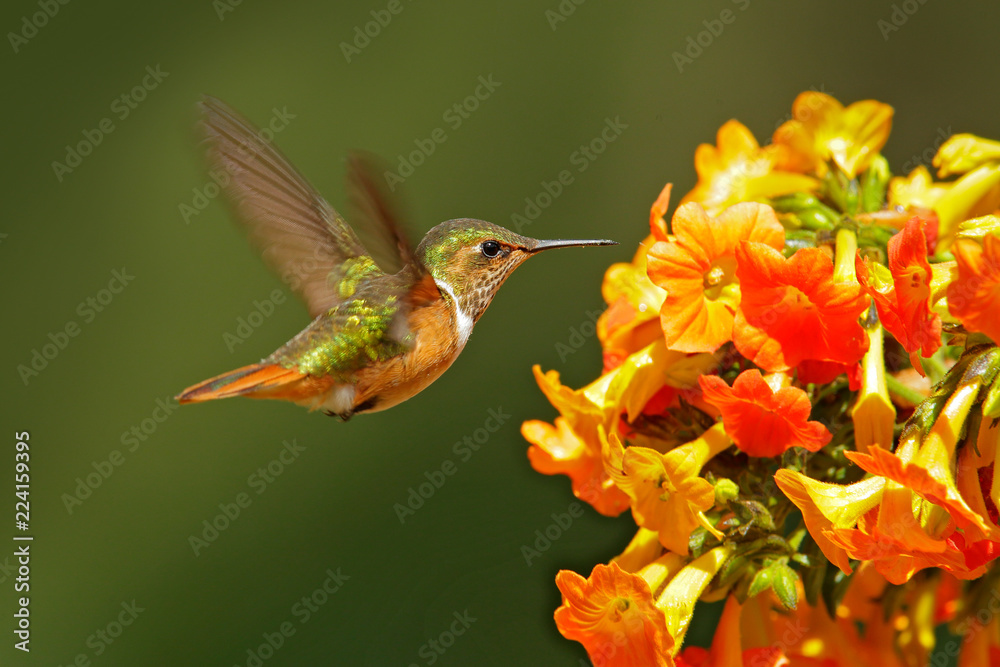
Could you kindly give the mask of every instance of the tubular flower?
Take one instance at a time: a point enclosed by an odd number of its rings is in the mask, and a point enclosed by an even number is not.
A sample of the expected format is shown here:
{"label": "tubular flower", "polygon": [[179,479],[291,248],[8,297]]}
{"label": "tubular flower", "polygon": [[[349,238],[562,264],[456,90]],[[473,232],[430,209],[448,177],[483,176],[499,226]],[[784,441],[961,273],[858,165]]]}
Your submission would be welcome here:
{"label": "tubular flower", "polygon": [[892,442],[896,415],[895,409],[888,394],[884,357],[884,341],[882,327],[877,324],[865,328],[869,339],[869,347],[861,363],[862,375],[857,399],[851,413],[855,434],[855,446],[858,451],[866,453],[872,444]]}
{"label": "tubular flower", "polygon": [[982,245],[970,239],[957,239],[953,248],[957,263],[958,278],[947,287],[948,307],[969,331],[980,331],[995,341],[1000,341],[1000,237],[993,235],[983,236]]}
{"label": "tubular flower", "polygon": [[930,309],[932,271],[927,256],[927,240],[923,229],[924,221],[914,216],[902,231],[888,241],[888,272],[879,265],[865,262],[858,256],[856,267],[860,284],[873,299],[882,324],[911,355],[911,362],[916,369],[920,368],[917,352],[924,357],[930,357],[941,345],[941,318]]}
{"label": "tubular flower", "polygon": [[740,450],[751,456],[764,457],[778,456],[791,447],[802,447],[810,451],[817,451],[829,442],[832,436],[823,424],[808,420],[812,405],[807,394],[797,387],[783,387],[775,391],[764,379],[759,370],[746,370],[738,376],[730,388],[723,379],[716,376],[702,376],[699,380],[705,400],[720,409],[725,430]]}
{"label": "tubular flower", "polygon": [[777,251],[763,244],[745,241],[736,249],[737,273],[741,287],[741,303],[734,322],[734,343],[741,354],[768,371],[785,371],[810,358],[850,365],[860,360],[867,348],[868,340],[857,319],[867,306],[868,298],[857,283],[835,282],[833,261],[820,249],[807,248],[799,250],[787,260]]}
{"label": "tubular flower", "polygon": [[692,203],[680,206],[671,221],[676,240],[669,242],[660,242],[650,247],[648,261],[649,278],[667,293],[660,312],[660,322],[668,347],[685,352],[713,352],[731,339],[734,314],[739,304],[740,294],[736,276],[736,247],[743,240],[759,242],[777,250],[784,246],[784,232],[771,207],[752,203],[739,204],[727,209],[717,219],[712,219],[699,204]]}
{"label": "tubular flower", "polygon": [[717,145],[700,144],[695,153],[695,166],[699,179],[695,188],[684,197],[681,203],[697,202],[714,215],[739,202],[757,201],[793,192],[815,190],[819,184],[815,178],[777,168],[777,164],[789,161],[785,146],[773,145],[761,148],[749,129],[735,120],[729,120],[717,132]]}
{"label": "tubular flower", "polygon": [[941,245],[939,251],[947,250],[961,221],[994,211],[1000,201],[1000,164],[987,163],[961,176],[937,201],[934,208],[940,222]]}
{"label": "tubular flower", "polygon": [[773,143],[790,148],[791,160],[785,167],[824,175],[826,162],[831,160],[851,179],[864,170],[872,157],[879,152],[886,142],[891,129],[893,110],[891,106],[872,100],[855,102],[846,108],[834,98],[824,93],[808,90],[798,96],[792,106],[793,119],[786,122],[774,132]]}
{"label": "tubular flower", "polygon": [[708,522],[703,513],[715,504],[715,492],[712,484],[698,475],[708,459],[733,444],[720,427],[705,432],[700,438],[663,454],[649,448],[632,446],[625,449],[614,434],[607,440],[604,459],[607,473],[630,498],[633,515],[637,525],[658,532],[660,543],[672,552],[683,555],[688,555],[688,537],[700,524],[721,538],[720,533]]}
{"label": "tubular flower", "polygon": [[626,667],[672,667],[674,663],[670,651],[675,642],[667,630],[665,613],[654,606],[652,593],[648,584],[640,575],[625,572],[616,563],[608,565],[597,564],[587,580],[572,571],[562,570],[557,574],[556,583],[563,596],[563,604],[555,611],[555,621],[560,632],[567,638],[582,643],[595,664]]}

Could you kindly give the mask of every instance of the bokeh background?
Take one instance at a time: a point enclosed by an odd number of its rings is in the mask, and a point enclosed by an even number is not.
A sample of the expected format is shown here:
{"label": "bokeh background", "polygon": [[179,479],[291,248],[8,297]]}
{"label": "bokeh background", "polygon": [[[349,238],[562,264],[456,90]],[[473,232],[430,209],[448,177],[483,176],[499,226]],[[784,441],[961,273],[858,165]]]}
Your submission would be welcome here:
{"label": "bokeh background", "polygon": [[[605,266],[629,259],[646,230],[649,205],[667,180],[682,194],[694,184],[693,150],[735,116],[765,142],[802,90],[814,88],[847,102],[874,97],[896,106],[895,128],[885,151],[895,169],[928,162],[944,136],[957,131],[1000,137],[996,3],[933,0],[773,3],[758,0],[640,3],[508,0],[502,3],[402,0],[389,15],[387,0],[272,2],[229,0],[158,3],[13,0],[2,5],[4,214],[0,220],[0,283],[3,287],[3,427],[0,550],[0,664],[187,665],[588,665],[582,648],[559,637],[551,617],[560,599],[552,578],[561,567],[584,573],[624,548],[634,528],[629,515],[609,520],[588,509],[528,565],[521,551],[573,503],[567,479],[533,473],[518,426],[525,419],[555,416],[531,379],[531,364],[558,370],[575,387],[598,375],[601,354],[591,326]],[[613,237],[620,247],[556,251],[527,263],[506,284],[454,367],[421,395],[387,412],[342,423],[284,403],[235,400],[175,409],[169,398],[190,383],[264,357],[307,323],[305,309],[250,251],[220,198],[197,199],[212,193],[195,130],[195,103],[203,92],[223,98],[261,126],[284,114],[275,142],[337,208],[344,204],[344,157],[350,148],[367,148],[395,164],[440,127],[448,137],[405,181],[419,234],[445,218],[472,216],[508,225],[564,168],[575,177],[524,232],[539,237]],[[27,430],[31,445],[31,654],[13,650],[13,432]],[[394,509],[449,459],[458,470],[403,523]],[[243,492],[252,502],[197,554],[190,541]],[[575,152],[600,134],[608,118],[628,125],[585,170]],[[80,329],[37,375],[21,376],[34,354],[73,323]],[[457,127],[444,113],[475,92],[480,76],[500,83]],[[286,296],[238,345],[226,338],[276,289]],[[510,416],[465,460],[452,447],[485,426],[491,409]],[[476,620],[441,653],[426,643],[451,627],[456,613]],[[82,479],[113,469],[81,502],[69,501]],[[691,641],[705,643],[711,635],[711,614],[697,617]],[[392,19],[358,48],[356,31],[387,15]],[[101,140],[73,167],[66,148],[87,141]],[[284,625],[295,630],[273,651],[258,649]],[[274,465],[287,440],[302,448],[290,464]],[[328,569],[341,577],[338,592],[320,595]],[[132,277],[117,294],[108,289],[115,271]],[[302,597],[325,601],[305,616]],[[271,464],[271,482],[252,475]]]}

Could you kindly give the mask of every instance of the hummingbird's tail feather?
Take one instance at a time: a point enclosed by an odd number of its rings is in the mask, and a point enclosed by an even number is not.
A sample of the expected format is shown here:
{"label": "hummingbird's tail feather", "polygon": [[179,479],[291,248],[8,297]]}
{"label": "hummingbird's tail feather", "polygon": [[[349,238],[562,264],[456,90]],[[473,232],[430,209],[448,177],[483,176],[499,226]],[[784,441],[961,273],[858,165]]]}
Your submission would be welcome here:
{"label": "hummingbird's tail feather", "polygon": [[181,404],[240,396],[256,398],[291,398],[288,394],[298,394],[293,388],[308,376],[276,364],[261,363],[245,366],[209,379],[185,389],[176,398]]}

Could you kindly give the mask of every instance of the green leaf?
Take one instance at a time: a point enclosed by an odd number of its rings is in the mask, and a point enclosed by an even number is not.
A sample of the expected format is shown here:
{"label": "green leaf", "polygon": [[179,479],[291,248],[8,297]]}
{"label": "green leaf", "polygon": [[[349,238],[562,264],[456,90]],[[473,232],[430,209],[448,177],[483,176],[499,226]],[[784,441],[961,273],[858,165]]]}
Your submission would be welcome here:
{"label": "green leaf", "polygon": [[748,594],[751,598],[766,590],[772,586],[774,577],[774,565],[757,571],[749,587]]}
{"label": "green leaf", "polygon": [[775,592],[779,600],[786,609],[795,609],[797,604],[797,592],[796,583],[799,579],[798,573],[786,564],[778,562],[769,569],[773,570],[773,576],[772,588]]}

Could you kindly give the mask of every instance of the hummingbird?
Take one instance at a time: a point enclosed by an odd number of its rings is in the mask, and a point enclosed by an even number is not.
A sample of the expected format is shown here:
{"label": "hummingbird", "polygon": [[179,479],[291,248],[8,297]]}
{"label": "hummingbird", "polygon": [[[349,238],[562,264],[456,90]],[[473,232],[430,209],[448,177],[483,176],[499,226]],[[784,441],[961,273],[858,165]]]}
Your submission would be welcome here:
{"label": "hummingbird", "polygon": [[611,240],[536,240],[482,220],[465,218],[449,220],[432,228],[415,248],[407,240],[402,219],[371,157],[353,152],[348,160],[348,189],[361,222],[358,228],[366,242],[253,125],[220,100],[206,96],[199,104],[208,155],[239,222],[272,269],[305,301],[313,322],[267,358],[190,386],[175,398],[182,404],[239,396],[287,401],[346,420],[356,414],[385,410],[419,393],[450,367],[466,345],[473,328],[512,271],[532,255],[555,247],[616,245]]}

